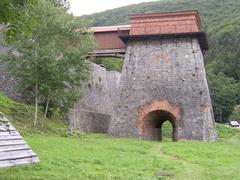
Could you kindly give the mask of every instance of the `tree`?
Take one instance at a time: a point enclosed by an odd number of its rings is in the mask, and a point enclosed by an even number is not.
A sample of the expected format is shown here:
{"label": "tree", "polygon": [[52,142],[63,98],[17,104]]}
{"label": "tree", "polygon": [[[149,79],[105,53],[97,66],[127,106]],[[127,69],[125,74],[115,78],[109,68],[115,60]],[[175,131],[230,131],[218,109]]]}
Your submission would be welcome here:
{"label": "tree", "polygon": [[30,1],[28,0],[1,0],[0,3],[0,23],[10,23],[16,20],[21,13],[21,12],[28,3],[30,3]]}
{"label": "tree", "polygon": [[55,5],[58,6],[65,8],[67,11],[70,7],[70,3],[69,0],[54,0]]}
{"label": "tree", "polygon": [[[31,9],[36,3],[36,1],[32,0],[1,0],[0,3],[0,24],[4,25],[5,27],[5,39],[9,42],[11,42],[15,41],[15,35],[16,35],[18,31],[22,31],[24,30],[22,29],[18,29],[17,24],[21,18],[21,17],[25,16],[26,17],[28,16],[28,9]],[[25,22],[26,26],[24,29],[25,30],[27,30],[31,25],[31,23],[26,21],[30,20],[28,18],[25,18]],[[25,31],[25,34],[27,34],[30,32],[29,31]]]}
{"label": "tree", "polygon": [[[34,97],[35,101],[35,115],[34,126],[37,122],[38,107],[39,101],[45,103],[45,119],[47,114],[49,105],[50,103],[59,106],[64,106],[69,105],[65,109],[69,108],[76,99],[75,87],[79,85],[80,81],[88,78],[89,72],[88,64],[85,58],[85,56],[90,50],[92,46],[92,39],[90,35],[86,33],[86,28],[83,21],[79,17],[74,17],[66,13],[66,9],[61,7],[57,7],[53,1],[45,0],[40,0],[30,9],[28,9],[28,16],[21,16],[16,26],[23,29],[23,31],[16,34],[16,41],[11,44],[14,50],[9,53],[10,59],[6,60],[9,70],[20,80],[21,89],[30,97]],[[31,22],[31,24],[28,28],[30,29],[30,33],[26,36],[24,29],[26,25],[25,22]],[[17,50],[18,54],[17,56],[12,52]]]}
{"label": "tree", "polygon": [[240,121],[240,107],[238,106],[239,107],[235,107],[235,108],[231,115],[230,116],[231,121],[232,120],[236,120]]}
{"label": "tree", "polygon": [[231,114],[234,109],[238,97],[239,89],[239,84],[232,78],[227,77],[222,73],[218,73],[217,75],[213,73],[209,70],[208,73],[208,80],[210,92],[215,118],[217,122],[227,122],[228,118]]}

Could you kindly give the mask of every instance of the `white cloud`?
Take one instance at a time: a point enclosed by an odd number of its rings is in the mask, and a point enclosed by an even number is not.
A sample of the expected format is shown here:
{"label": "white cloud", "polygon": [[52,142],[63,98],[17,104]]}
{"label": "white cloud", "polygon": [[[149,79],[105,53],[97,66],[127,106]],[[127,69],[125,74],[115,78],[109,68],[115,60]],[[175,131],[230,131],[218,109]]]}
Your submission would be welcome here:
{"label": "white cloud", "polygon": [[142,2],[146,2],[155,1],[153,0],[69,0],[71,4],[71,8],[70,8],[69,12],[74,14],[75,16],[79,16],[85,14],[91,14],[97,12],[105,11],[106,10],[115,8],[127,5],[140,3]]}

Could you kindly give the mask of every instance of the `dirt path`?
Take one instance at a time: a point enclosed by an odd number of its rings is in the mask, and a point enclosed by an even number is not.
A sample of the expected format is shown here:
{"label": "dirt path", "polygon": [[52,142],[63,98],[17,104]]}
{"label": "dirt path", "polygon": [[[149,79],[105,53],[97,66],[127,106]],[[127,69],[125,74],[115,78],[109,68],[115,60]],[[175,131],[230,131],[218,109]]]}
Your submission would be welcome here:
{"label": "dirt path", "polygon": [[[150,151],[153,154],[159,158],[162,159],[169,161],[176,162],[176,169],[178,169],[180,170],[176,170],[176,171],[173,177],[169,179],[189,180],[197,180],[202,179],[201,168],[200,166],[187,161],[178,156],[170,155],[164,153],[162,149],[164,145],[160,143],[156,143]],[[174,173],[173,171],[172,173]]]}

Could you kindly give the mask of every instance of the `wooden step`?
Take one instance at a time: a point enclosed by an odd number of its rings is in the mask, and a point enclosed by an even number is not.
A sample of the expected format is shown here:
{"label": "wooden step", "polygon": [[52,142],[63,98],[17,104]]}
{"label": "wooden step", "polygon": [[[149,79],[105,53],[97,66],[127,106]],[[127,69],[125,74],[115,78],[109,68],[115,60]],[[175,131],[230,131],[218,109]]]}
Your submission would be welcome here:
{"label": "wooden step", "polygon": [[36,153],[33,152],[24,140],[23,138],[17,130],[9,123],[10,124],[6,124],[10,127],[6,127],[5,125],[1,125],[0,128],[0,168],[6,167],[10,167],[22,164],[28,164],[35,163],[39,162],[39,160]]}
{"label": "wooden step", "polygon": [[19,140],[23,139],[23,137],[19,135],[6,135],[1,137],[0,135],[0,141],[11,140]]}
{"label": "wooden step", "polygon": [[19,159],[12,160],[8,160],[0,161],[0,168],[8,167],[12,167],[17,165],[21,165],[34,163],[38,163],[39,161],[39,160],[35,155],[34,157],[30,157]]}
{"label": "wooden step", "polygon": [[16,145],[4,146],[0,146],[0,152],[14,151],[23,150],[28,150],[31,148],[26,144],[22,144],[24,145]]}
{"label": "wooden step", "polygon": [[12,126],[10,124],[9,128],[7,128],[4,126],[0,126],[0,130],[1,132],[8,131],[16,131],[16,129]]}
{"label": "wooden step", "polygon": [[19,151],[12,151],[4,152],[0,152],[0,163],[1,165],[1,161],[11,160],[20,159],[31,157],[34,157],[38,155],[31,150],[21,150]]}
{"label": "wooden step", "polygon": [[10,133],[7,131],[0,131],[0,139],[2,136],[9,135],[20,135],[20,133],[16,131],[11,131]]}
{"label": "wooden step", "polygon": [[0,148],[2,146],[17,145],[26,144],[26,143],[23,139],[21,140],[6,140],[0,141]]}

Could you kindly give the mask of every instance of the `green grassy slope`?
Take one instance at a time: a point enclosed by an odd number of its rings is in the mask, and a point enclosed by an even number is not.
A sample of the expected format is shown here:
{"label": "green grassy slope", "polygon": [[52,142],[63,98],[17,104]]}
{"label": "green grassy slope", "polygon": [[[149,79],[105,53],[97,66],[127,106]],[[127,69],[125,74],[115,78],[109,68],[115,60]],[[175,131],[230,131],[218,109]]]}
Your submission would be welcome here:
{"label": "green grassy slope", "polygon": [[[83,134],[79,136],[71,137],[62,136],[66,131],[66,125],[60,121],[55,119],[49,119],[46,130],[42,130],[38,128],[32,129],[33,113],[33,107],[13,102],[5,96],[0,93],[0,111],[5,112],[11,121],[23,134],[26,140],[31,147],[38,155],[41,161],[40,163],[34,165],[20,166],[12,168],[0,169],[0,179],[85,179],[121,179],[125,180],[140,179],[144,180],[149,179],[197,179],[237,179],[239,174],[240,158],[240,131],[228,128],[222,125],[218,125],[219,141],[214,143],[185,141],[175,142],[165,141],[160,143],[151,141],[143,141],[136,139],[112,138],[106,135],[95,134],[89,135]],[[171,133],[171,128],[170,124],[164,123],[164,134],[167,140]]]}
{"label": "green grassy slope", "polygon": [[38,133],[45,134],[43,133],[52,134],[65,135],[67,126],[66,122],[63,121],[61,116],[57,115],[52,117],[52,118],[46,120],[46,123],[44,129],[40,128],[42,120],[43,120],[43,113],[40,108],[39,114],[39,118],[38,122],[37,127],[33,127],[34,115],[35,110],[32,106],[19,103],[16,102],[12,100],[0,92],[0,112],[3,112],[18,131],[22,134],[29,134],[34,133],[32,134]]}

